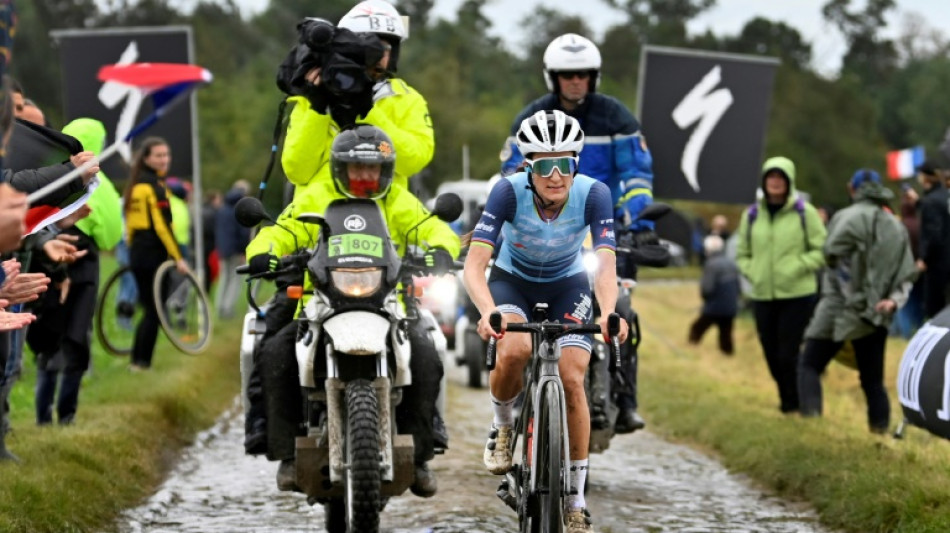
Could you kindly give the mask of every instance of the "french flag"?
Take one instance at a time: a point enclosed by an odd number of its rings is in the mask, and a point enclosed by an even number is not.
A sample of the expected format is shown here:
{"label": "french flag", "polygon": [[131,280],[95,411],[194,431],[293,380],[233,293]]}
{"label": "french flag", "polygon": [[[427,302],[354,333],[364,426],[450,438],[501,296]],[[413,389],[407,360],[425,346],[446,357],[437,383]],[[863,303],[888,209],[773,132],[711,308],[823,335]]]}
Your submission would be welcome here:
{"label": "french flag", "polygon": [[887,152],[887,169],[888,177],[894,180],[916,176],[916,168],[925,162],[925,151],[923,145],[907,149]]}

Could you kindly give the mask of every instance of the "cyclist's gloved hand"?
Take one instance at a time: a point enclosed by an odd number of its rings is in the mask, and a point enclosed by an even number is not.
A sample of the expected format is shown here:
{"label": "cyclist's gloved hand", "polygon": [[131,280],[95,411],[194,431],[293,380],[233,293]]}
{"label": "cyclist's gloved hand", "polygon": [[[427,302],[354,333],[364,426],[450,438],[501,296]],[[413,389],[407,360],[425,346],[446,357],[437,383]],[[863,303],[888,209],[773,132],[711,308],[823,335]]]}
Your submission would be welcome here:
{"label": "cyclist's gloved hand", "polygon": [[454,265],[454,261],[451,255],[446,250],[439,248],[433,248],[426,252],[424,257],[425,259],[426,267],[432,270],[435,274],[440,275],[447,273]]}
{"label": "cyclist's gloved hand", "polygon": [[277,269],[280,259],[272,254],[265,254],[267,253],[257,255],[251,258],[248,263],[250,274],[261,274],[269,272],[272,272]]}
{"label": "cyclist's gloved hand", "polygon": [[656,233],[652,230],[644,230],[633,233],[634,240],[637,246],[654,245],[659,244],[659,239]]}

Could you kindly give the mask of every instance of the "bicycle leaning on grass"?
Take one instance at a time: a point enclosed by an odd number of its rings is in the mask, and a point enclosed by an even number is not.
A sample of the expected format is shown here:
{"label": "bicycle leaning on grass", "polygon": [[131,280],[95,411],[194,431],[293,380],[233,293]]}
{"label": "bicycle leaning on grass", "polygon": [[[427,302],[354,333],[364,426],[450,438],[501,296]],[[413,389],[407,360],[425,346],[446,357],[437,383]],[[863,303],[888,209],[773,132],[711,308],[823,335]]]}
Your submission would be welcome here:
{"label": "bicycle leaning on grass", "polygon": [[[515,421],[512,434],[511,450],[516,449],[520,435],[522,442],[520,463],[515,463],[501,482],[497,495],[519,515],[520,533],[561,533],[564,529],[562,513],[564,499],[570,492],[571,482],[569,436],[564,388],[559,371],[561,349],[557,341],[560,337],[571,334],[601,333],[600,325],[595,324],[563,324],[547,319],[547,304],[538,304],[533,308],[532,323],[508,323],[505,332],[528,332],[532,338],[532,357],[526,368],[524,403]],[[620,329],[620,316],[613,312],[608,318],[608,332],[611,339],[610,350],[619,367],[620,347],[617,339]],[[495,339],[491,338],[487,349],[486,366],[491,371],[495,365]],[[496,311],[489,318],[493,330],[501,331],[502,315]]]}

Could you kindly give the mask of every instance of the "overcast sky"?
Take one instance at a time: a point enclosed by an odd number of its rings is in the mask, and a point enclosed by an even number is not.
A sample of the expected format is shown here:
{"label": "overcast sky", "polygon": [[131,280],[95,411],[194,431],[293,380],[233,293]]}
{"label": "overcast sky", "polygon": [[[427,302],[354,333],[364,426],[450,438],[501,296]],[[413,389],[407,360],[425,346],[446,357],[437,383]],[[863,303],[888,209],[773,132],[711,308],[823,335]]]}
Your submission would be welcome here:
{"label": "overcast sky", "polygon": [[[717,6],[689,24],[690,33],[701,33],[710,28],[716,35],[736,35],[747,21],[756,16],[782,21],[799,30],[805,39],[812,43],[813,61],[815,68],[825,74],[837,73],[844,50],[844,42],[837,30],[822,19],[821,8],[828,0],[717,0]],[[494,22],[490,34],[503,37],[510,48],[515,52],[521,41],[519,23],[539,5],[570,14],[583,15],[598,39],[608,27],[615,23],[623,15],[608,7],[602,0],[490,0],[483,13]],[[893,38],[899,34],[906,14],[912,12],[924,15],[930,25],[941,29],[950,37],[950,0],[897,0],[897,9],[890,14],[887,35]],[[436,0],[432,17],[455,20],[457,10],[464,0]],[[247,13],[259,11],[266,5],[266,0],[235,0]],[[176,4],[182,6],[190,5],[194,0],[172,0]],[[864,0],[855,0],[854,5],[864,7]]]}

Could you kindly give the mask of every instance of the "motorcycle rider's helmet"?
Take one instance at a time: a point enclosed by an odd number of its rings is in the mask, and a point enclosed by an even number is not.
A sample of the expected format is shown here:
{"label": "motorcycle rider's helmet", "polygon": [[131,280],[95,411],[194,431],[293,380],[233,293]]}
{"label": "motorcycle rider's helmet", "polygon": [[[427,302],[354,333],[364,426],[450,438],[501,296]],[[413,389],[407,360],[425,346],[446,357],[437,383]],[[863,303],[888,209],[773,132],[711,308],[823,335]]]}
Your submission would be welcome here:
{"label": "motorcycle rider's helmet", "polygon": [[[341,131],[334,140],[331,146],[330,163],[330,172],[335,186],[340,193],[350,198],[377,199],[384,197],[388,193],[393,181],[396,154],[391,139],[384,131],[372,125],[360,124],[353,128]],[[350,163],[379,164],[381,167],[378,181],[350,180],[348,168]]]}
{"label": "motorcycle rider's helmet", "polygon": [[563,152],[573,152],[577,156],[583,148],[584,140],[584,133],[576,119],[558,110],[548,111],[541,110],[523,120],[515,137],[517,147],[526,159],[530,159],[532,155],[540,153]]}
{"label": "motorcycle rider's helmet", "polygon": [[548,90],[555,93],[559,93],[559,86],[556,79],[558,72],[567,71],[571,72],[582,71],[589,71],[589,93],[595,92],[600,82],[601,55],[595,44],[585,37],[572,33],[567,33],[556,38],[548,45],[543,56],[543,74]]}
{"label": "motorcycle rider's helmet", "polygon": [[408,17],[404,17],[388,2],[384,0],[365,0],[355,6],[339,20],[338,27],[345,28],[357,33],[371,33],[375,34],[391,47],[388,71],[396,73],[399,55],[400,43],[408,37]]}

